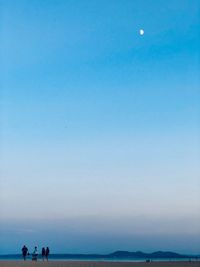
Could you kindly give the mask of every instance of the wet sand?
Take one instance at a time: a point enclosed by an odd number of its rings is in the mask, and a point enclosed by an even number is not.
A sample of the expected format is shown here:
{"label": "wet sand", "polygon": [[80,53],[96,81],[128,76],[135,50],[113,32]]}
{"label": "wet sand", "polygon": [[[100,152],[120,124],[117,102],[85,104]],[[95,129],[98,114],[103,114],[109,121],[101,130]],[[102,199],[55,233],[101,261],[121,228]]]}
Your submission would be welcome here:
{"label": "wet sand", "polygon": [[149,263],[143,262],[103,262],[94,261],[90,262],[82,261],[54,261],[44,262],[40,261],[36,262],[30,261],[22,262],[24,261],[0,261],[0,267],[52,267],[149,267],[200,267],[200,261],[196,262],[153,262]]}

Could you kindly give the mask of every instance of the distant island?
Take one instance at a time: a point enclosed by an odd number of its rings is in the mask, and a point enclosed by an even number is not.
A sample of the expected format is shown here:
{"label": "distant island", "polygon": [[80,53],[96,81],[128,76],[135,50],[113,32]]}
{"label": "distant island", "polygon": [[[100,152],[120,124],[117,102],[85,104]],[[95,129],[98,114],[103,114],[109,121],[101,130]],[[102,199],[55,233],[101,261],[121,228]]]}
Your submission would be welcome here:
{"label": "distant island", "polygon": [[[134,252],[124,251],[115,251],[115,252],[108,254],[62,254],[65,258],[74,259],[78,258],[81,259],[182,259],[195,258],[199,258],[199,256],[197,255],[186,255],[180,254],[173,252],[169,252],[159,251],[151,253],[146,253],[139,251]],[[59,257],[62,255],[58,255]],[[56,254],[53,255],[56,256]]]}

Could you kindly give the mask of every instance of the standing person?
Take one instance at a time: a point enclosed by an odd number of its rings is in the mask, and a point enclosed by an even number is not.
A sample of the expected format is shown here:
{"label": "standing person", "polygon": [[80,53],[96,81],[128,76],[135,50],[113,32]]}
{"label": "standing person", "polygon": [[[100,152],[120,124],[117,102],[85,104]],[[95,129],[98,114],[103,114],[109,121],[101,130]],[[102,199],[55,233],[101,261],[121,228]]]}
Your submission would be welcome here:
{"label": "standing person", "polygon": [[35,246],[32,256],[32,260],[35,261],[37,261],[38,251],[36,246]]}
{"label": "standing person", "polygon": [[46,250],[45,254],[46,258],[47,262],[48,260],[49,254],[50,252],[49,247],[47,247]]}
{"label": "standing person", "polygon": [[42,249],[42,257],[43,261],[44,261],[46,253],[44,246]]}
{"label": "standing person", "polygon": [[28,248],[24,245],[22,249],[22,253],[24,261],[25,261],[28,253]]}

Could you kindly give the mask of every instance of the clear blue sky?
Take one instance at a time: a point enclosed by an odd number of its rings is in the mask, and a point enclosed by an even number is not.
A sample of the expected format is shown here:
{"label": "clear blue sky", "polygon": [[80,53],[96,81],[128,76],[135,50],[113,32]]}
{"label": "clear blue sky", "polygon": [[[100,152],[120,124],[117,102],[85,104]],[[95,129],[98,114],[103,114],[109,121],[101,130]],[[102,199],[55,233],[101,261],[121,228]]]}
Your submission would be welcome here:
{"label": "clear blue sky", "polygon": [[[199,253],[200,241],[200,171],[199,167],[200,153],[200,123],[199,90],[200,82],[198,77],[200,64],[199,50],[200,44],[200,4],[198,0],[66,0],[32,0],[2,0],[0,4],[0,46],[1,58],[0,69],[1,73],[0,108],[0,192],[0,214],[1,218],[0,229],[2,240],[0,247],[0,253],[16,253],[22,245],[27,244],[30,248],[35,245],[50,245],[52,252],[110,252],[114,250],[174,250],[178,252]],[[142,36],[138,34],[141,27],[146,33]]]}

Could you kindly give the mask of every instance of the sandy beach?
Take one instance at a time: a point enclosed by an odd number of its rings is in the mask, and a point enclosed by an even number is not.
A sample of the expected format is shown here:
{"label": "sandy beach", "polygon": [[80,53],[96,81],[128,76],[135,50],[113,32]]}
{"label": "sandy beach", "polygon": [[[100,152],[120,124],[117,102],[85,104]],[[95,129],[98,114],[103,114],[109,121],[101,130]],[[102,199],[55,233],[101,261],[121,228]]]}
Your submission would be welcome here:
{"label": "sandy beach", "polygon": [[0,267],[26,267],[24,266],[33,267],[47,267],[45,266],[52,267],[116,267],[148,267],[146,266],[155,267],[200,267],[200,262],[153,262],[149,263],[143,262],[135,263],[137,262],[99,262],[73,261],[60,261],[44,262],[40,261],[36,262],[28,261],[25,262],[21,261],[0,261]]}

